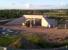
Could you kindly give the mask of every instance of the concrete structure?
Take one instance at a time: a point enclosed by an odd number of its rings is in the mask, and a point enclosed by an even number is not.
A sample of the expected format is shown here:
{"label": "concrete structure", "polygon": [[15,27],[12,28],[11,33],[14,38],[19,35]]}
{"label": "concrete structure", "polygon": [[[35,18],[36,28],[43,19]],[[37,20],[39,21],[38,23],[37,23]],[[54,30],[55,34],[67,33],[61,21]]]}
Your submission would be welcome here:
{"label": "concrete structure", "polygon": [[13,21],[6,23],[6,25],[20,25],[30,27],[56,27],[57,23],[57,21],[56,20],[46,16],[40,15],[23,15],[22,17],[14,19]]}
{"label": "concrete structure", "polygon": [[22,16],[26,18],[26,20],[23,24],[22,22],[22,25],[27,25],[25,24],[29,22],[28,26],[29,24],[31,28],[33,26],[37,26],[48,27],[56,27],[57,23],[58,22],[54,19],[49,19],[48,17],[41,15],[24,15]]}

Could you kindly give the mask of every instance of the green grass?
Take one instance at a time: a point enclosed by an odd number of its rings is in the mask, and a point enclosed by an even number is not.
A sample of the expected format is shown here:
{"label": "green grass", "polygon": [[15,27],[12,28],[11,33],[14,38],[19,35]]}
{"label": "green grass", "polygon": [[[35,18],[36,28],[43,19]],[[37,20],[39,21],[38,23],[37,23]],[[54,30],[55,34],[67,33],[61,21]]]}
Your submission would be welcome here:
{"label": "green grass", "polygon": [[12,43],[18,39],[18,36],[11,36],[7,35],[9,36],[0,37],[0,46],[7,46]]}
{"label": "green grass", "polygon": [[34,43],[39,43],[40,41],[40,37],[39,37],[36,35],[32,35],[24,37],[31,42]]}
{"label": "green grass", "polygon": [[66,41],[62,44],[56,43],[50,43],[46,40],[45,40],[39,35],[35,33],[36,34],[23,34],[24,38],[27,39],[27,40],[35,45],[40,46],[42,48],[53,48],[56,47],[54,48],[65,46],[65,44],[68,44],[68,41]]}

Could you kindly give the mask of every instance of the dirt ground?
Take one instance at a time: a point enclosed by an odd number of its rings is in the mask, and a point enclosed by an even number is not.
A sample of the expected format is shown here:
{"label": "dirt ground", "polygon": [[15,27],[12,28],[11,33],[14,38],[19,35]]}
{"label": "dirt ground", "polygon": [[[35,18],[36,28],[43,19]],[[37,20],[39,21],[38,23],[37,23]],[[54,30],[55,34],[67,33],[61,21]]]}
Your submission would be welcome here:
{"label": "dirt ground", "polygon": [[22,30],[20,31],[30,33],[28,35],[31,33],[36,33],[40,35],[42,38],[43,36],[44,41],[46,38],[47,41],[52,42],[61,42],[66,39],[68,39],[68,29],[63,29],[51,28],[43,28],[39,27],[35,28],[37,27],[31,28],[27,27],[23,27],[19,25],[15,25],[17,26],[0,26],[0,27],[7,28],[15,30]]}

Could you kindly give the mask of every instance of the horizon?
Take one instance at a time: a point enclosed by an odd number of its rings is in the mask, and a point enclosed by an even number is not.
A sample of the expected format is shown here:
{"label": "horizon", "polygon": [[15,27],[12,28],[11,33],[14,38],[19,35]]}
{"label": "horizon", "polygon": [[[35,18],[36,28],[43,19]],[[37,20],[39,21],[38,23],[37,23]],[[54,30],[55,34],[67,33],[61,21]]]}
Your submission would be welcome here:
{"label": "horizon", "polygon": [[1,0],[0,3],[0,9],[68,9],[68,1],[66,0],[9,0],[11,1],[7,0]]}

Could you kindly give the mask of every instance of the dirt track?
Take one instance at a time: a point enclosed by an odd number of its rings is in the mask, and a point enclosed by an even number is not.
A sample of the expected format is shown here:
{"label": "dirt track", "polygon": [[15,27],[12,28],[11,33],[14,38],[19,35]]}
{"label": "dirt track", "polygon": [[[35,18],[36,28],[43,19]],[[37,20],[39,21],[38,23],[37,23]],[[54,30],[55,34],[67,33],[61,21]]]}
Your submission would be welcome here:
{"label": "dirt track", "polygon": [[35,28],[31,28],[19,26],[0,26],[1,27],[7,28],[15,30],[21,30],[23,32],[29,32],[25,34],[29,35],[28,36],[32,34],[36,34],[36,32],[39,36],[40,34],[40,37],[44,38],[43,39],[53,43],[53,42],[57,42],[61,43],[62,42],[67,38],[68,40],[68,29],[63,29],[51,28],[45,29],[47,28],[39,28],[41,27]]}
{"label": "dirt track", "polygon": [[42,38],[46,39],[51,42],[52,41],[53,42],[54,40],[54,42],[58,41],[59,42],[65,40],[63,39],[68,39],[68,29],[63,29],[51,28],[39,28],[41,27],[35,28],[31,28],[19,26],[18,25],[16,26],[0,26],[1,27],[7,28],[15,30],[21,30],[23,32],[27,32],[27,35],[30,35],[32,33],[33,34],[37,33],[38,34],[42,36],[40,37],[44,37]]}
{"label": "dirt track", "polygon": [[1,27],[7,28],[15,30],[20,30],[26,32],[24,31],[28,32],[32,32],[43,33],[68,33],[68,29],[63,29],[51,28],[39,28],[41,27],[36,28],[32,28],[19,26],[0,26]]}

